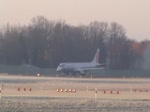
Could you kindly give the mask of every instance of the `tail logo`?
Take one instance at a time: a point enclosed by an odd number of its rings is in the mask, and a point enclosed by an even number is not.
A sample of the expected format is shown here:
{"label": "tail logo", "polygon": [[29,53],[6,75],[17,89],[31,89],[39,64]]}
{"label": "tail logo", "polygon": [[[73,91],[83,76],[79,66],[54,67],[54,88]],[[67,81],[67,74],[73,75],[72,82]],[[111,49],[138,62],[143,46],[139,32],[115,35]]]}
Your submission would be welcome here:
{"label": "tail logo", "polygon": [[93,62],[95,63],[99,63],[99,48],[98,48],[94,57]]}
{"label": "tail logo", "polygon": [[99,61],[99,50],[96,54],[96,63],[100,62]]}

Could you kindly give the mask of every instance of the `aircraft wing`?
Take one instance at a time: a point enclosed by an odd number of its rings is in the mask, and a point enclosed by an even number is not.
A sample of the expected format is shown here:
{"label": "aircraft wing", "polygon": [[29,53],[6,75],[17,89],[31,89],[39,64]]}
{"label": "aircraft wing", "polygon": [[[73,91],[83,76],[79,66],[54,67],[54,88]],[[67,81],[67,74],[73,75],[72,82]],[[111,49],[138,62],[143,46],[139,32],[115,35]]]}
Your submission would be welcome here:
{"label": "aircraft wing", "polygon": [[103,67],[99,67],[101,68],[83,68],[82,70],[88,71],[91,70],[100,70],[105,68]]}
{"label": "aircraft wing", "polygon": [[79,71],[81,73],[85,73],[87,71],[96,70],[100,70],[105,68],[103,67],[99,67],[101,68],[80,68],[75,70],[75,71]]}

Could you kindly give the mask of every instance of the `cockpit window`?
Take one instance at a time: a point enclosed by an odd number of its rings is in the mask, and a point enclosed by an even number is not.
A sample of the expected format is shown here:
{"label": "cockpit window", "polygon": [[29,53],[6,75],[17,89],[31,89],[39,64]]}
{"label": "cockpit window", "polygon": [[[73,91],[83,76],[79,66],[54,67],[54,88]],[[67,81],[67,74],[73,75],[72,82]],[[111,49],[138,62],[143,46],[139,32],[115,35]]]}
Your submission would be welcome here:
{"label": "cockpit window", "polygon": [[64,67],[64,65],[62,64],[58,65],[61,67]]}

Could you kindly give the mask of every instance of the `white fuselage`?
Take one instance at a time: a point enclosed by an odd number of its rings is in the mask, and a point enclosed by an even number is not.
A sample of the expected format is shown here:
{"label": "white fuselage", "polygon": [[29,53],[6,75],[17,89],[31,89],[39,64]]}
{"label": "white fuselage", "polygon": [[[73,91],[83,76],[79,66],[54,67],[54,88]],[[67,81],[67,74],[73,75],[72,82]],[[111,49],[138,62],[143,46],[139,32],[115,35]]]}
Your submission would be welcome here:
{"label": "white fuselage", "polygon": [[94,57],[93,61],[89,62],[85,62],[81,63],[82,62],[78,63],[60,63],[58,67],[57,68],[57,72],[62,72],[67,74],[70,73],[77,74],[75,73],[85,74],[86,70],[87,71],[98,69],[102,69],[104,68],[100,66],[103,65],[99,63],[99,49],[97,49],[97,50]]}
{"label": "white fuselage", "polygon": [[67,72],[65,73],[70,72],[80,72],[81,73],[92,69],[97,68],[101,65],[98,63],[86,62],[88,63],[62,63],[58,66],[57,71],[60,72]]}

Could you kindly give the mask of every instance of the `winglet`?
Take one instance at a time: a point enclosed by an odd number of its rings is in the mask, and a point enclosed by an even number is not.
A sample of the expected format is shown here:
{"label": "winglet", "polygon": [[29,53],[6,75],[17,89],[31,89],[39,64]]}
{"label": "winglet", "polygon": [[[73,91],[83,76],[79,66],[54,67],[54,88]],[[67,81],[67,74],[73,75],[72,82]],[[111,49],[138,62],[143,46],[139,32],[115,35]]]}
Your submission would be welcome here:
{"label": "winglet", "polygon": [[93,60],[92,63],[99,63],[99,47],[96,52]]}

